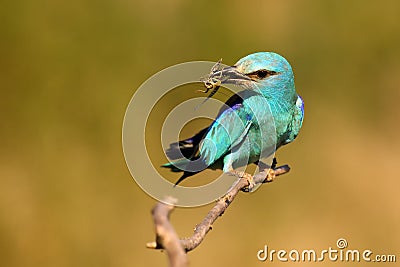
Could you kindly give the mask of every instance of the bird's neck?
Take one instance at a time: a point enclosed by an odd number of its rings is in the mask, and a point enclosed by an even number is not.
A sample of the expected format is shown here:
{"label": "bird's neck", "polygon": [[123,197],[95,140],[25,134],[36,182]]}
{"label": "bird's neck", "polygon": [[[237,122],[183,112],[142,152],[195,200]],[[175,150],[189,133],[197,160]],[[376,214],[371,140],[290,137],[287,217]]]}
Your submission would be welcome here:
{"label": "bird's neck", "polygon": [[285,107],[285,106],[289,107],[295,105],[295,104],[297,100],[297,92],[296,94],[294,83],[279,83],[277,84],[271,84],[271,85],[258,88],[257,91],[265,97],[270,104],[270,105],[274,105],[273,104]]}

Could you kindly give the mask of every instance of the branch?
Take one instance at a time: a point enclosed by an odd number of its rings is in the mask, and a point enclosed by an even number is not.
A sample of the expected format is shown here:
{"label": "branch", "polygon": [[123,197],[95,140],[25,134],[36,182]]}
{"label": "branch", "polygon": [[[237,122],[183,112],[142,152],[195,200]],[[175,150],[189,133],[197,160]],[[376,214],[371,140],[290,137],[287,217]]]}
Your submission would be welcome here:
{"label": "branch", "polygon": [[[207,233],[212,229],[212,225],[220,215],[221,217],[240,191],[245,191],[249,184],[249,180],[247,175],[243,175],[237,181],[229,190],[225,196],[219,199],[212,209],[208,213],[204,219],[195,227],[194,234],[188,238],[179,239],[175,231],[169,221],[169,215],[174,207],[160,202],[153,209],[153,216],[156,229],[156,242],[147,243],[147,248],[160,249],[166,249],[167,251],[170,262],[170,266],[187,266],[185,265],[173,265],[181,262],[177,260],[179,257],[183,264],[187,264],[187,258],[185,253],[194,249],[203,241]],[[267,176],[261,179],[255,176],[253,181],[256,183],[268,183],[273,181],[275,177],[286,173],[290,171],[290,167],[288,165],[284,165],[270,170]],[[166,203],[173,203],[170,198]]]}
{"label": "branch", "polygon": [[[196,248],[204,239],[207,233],[212,229],[212,225],[220,215],[221,217],[225,211],[229,206],[235,198],[239,192],[243,190],[249,186],[249,182],[246,177],[242,177],[233,185],[225,196],[219,199],[215,205],[208,213],[204,219],[195,228],[194,234],[188,238],[183,238],[181,241],[182,246],[186,251],[190,251]],[[268,176],[261,182],[263,183],[272,182],[275,177],[286,173],[290,171],[290,167],[288,165],[284,165],[274,169],[272,176]]]}
{"label": "branch", "polygon": [[[155,226],[156,238],[156,242],[152,242],[145,245],[149,248],[160,249],[165,249],[167,252],[169,260],[169,265],[172,267],[184,267],[188,265],[187,255],[186,254],[183,247],[181,246],[179,238],[169,220],[169,215],[175,207],[171,204],[167,204],[160,202],[155,205],[152,211],[153,218]],[[176,199],[170,197],[165,200],[166,203],[176,203]]]}

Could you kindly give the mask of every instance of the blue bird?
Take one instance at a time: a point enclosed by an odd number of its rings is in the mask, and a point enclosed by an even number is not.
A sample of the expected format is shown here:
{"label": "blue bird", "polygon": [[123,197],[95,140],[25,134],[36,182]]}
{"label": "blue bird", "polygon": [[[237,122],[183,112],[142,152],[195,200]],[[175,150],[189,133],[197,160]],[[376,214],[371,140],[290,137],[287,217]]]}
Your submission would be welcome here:
{"label": "blue bird", "polygon": [[[238,175],[236,168],[252,163],[261,164],[261,158],[271,155],[280,147],[293,141],[299,133],[304,117],[304,103],[301,97],[296,93],[292,68],[285,58],[273,52],[257,52],[240,59],[235,65],[210,73],[209,79],[218,81],[222,84],[233,84],[241,86],[243,90],[229,98],[220,111],[213,123],[190,138],[172,144],[166,152],[169,158],[176,161],[161,165],[176,172],[183,172],[182,177],[177,181],[176,185],[184,179],[205,169],[221,164],[224,172]],[[271,168],[268,167],[258,174],[267,176]],[[249,174],[249,189],[254,185]],[[176,158],[178,154],[187,157],[183,159]]]}

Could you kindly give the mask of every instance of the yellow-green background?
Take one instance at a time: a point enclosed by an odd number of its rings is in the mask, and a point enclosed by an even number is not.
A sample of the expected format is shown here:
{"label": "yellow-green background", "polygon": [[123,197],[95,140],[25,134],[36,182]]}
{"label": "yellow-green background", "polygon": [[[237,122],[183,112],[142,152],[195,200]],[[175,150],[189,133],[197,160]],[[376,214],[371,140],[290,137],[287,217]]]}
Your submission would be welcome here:
{"label": "yellow-green background", "polygon": [[[165,253],[146,249],[145,243],[154,239],[150,210],[155,201],[139,189],[126,168],[121,147],[121,129],[125,109],[135,90],[150,76],[168,66],[187,61],[223,59],[224,64],[233,64],[241,57],[256,51],[275,51],[285,56],[291,63],[295,73],[297,90],[304,97],[306,113],[302,131],[295,142],[278,152],[278,161],[291,164],[292,172],[252,194],[241,194],[223,217],[219,219],[201,246],[189,254],[191,266],[290,266],[294,263],[262,263],[256,260],[256,252],[267,244],[273,249],[328,249],[341,237],[346,238],[351,249],[370,249],[376,253],[400,255],[400,201],[399,197],[400,129],[400,1],[228,1],[133,1],[123,0],[109,1],[79,0],[61,1],[27,1],[3,1],[0,5],[0,179],[0,261],[2,266],[162,266],[167,264]],[[176,209],[171,220],[181,236],[188,236],[210,207],[192,209]],[[344,264],[327,262],[300,266],[340,266]]]}

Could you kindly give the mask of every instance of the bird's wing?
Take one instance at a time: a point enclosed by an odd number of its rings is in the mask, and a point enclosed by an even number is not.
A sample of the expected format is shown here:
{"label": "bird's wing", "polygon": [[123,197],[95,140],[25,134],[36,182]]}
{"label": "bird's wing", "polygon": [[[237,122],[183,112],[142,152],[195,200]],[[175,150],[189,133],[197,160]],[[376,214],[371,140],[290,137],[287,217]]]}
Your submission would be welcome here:
{"label": "bird's wing", "polygon": [[221,113],[210,127],[200,147],[200,157],[204,160],[207,165],[210,165],[224,155],[228,153],[231,148],[237,145],[244,140],[252,124],[252,114],[241,104],[237,104]]}
{"label": "bird's wing", "polygon": [[[206,127],[190,138],[173,143],[170,144],[168,149],[165,151],[167,156],[171,160],[177,160],[182,158],[182,156],[188,159],[191,159],[197,155],[199,151],[199,145],[204,138],[208,131],[210,127]],[[218,113],[217,118],[221,116],[225,111],[234,107],[234,106],[238,107],[237,105],[242,103],[244,99],[250,96],[257,95],[253,90],[244,90],[231,96],[225,103],[221,108]]]}
{"label": "bird's wing", "polygon": [[203,129],[193,136],[187,139],[177,142],[170,144],[170,147],[165,151],[167,156],[171,160],[175,160],[180,159],[183,157],[182,156],[189,159],[193,158],[197,153],[198,151],[198,147],[201,141],[204,137],[207,131],[208,131],[208,127]]}
{"label": "bird's wing", "polygon": [[283,144],[287,144],[293,141],[297,136],[302,126],[304,115],[304,103],[301,97],[299,95],[296,102],[296,104],[293,108],[293,111],[291,120],[288,127],[286,135],[286,139]]}

